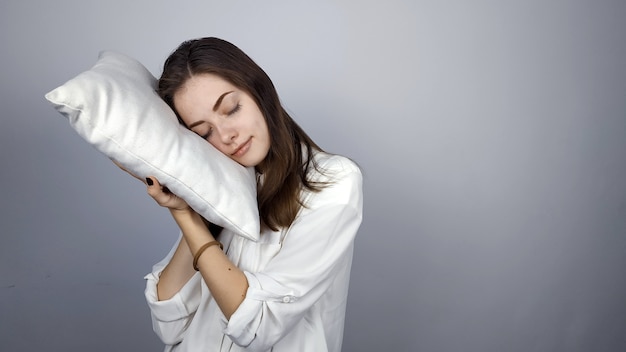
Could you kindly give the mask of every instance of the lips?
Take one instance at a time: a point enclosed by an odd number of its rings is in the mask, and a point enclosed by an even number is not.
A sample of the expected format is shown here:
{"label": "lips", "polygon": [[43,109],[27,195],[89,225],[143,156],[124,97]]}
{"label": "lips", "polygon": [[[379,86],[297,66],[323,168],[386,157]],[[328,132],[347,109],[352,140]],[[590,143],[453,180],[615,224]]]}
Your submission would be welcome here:
{"label": "lips", "polygon": [[251,138],[249,139],[238,147],[231,155],[235,157],[239,157],[245,154],[248,150],[250,146],[251,142]]}

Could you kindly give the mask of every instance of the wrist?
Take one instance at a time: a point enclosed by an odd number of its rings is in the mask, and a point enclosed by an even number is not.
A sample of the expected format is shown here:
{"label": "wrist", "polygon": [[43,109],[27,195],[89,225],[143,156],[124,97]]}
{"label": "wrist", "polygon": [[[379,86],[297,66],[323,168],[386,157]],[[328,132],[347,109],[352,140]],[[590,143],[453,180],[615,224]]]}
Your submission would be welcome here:
{"label": "wrist", "polygon": [[201,216],[197,214],[194,210],[190,208],[182,209],[174,209],[170,208],[170,213],[175,221],[178,225],[183,231],[190,228],[196,228],[202,220]]}
{"label": "wrist", "polygon": [[196,252],[197,248],[206,242],[215,240],[215,239],[207,227],[202,217],[190,207],[186,209],[170,209],[170,213],[181,230],[188,245],[192,252]]}
{"label": "wrist", "polygon": [[171,214],[175,219],[180,218],[192,218],[197,214],[192,208],[188,207],[182,209],[168,208]]}

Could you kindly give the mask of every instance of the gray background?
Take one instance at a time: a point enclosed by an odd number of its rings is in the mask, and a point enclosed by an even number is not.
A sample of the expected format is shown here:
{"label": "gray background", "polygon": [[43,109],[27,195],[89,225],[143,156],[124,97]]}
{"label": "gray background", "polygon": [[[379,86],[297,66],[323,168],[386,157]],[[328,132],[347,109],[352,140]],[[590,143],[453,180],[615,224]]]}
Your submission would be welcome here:
{"label": "gray background", "polygon": [[168,250],[178,234],[171,218],[147,197],[141,184],[124,174],[82,140],[42,97],[45,93],[92,65],[100,49],[114,49],[137,58],[158,76],[164,58],[184,39],[212,35],[230,40],[252,56],[272,77],[285,104],[305,129],[327,150],[350,156],[361,164],[365,175],[365,218],[356,248],[343,351],[626,351],[626,39],[626,2],[603,0],[575,1],[181,1],[4,1],[0,2],[0,188],[0,349],[7,351],[158,351],[162,346],[152,332],[143,294],[143,276]]}

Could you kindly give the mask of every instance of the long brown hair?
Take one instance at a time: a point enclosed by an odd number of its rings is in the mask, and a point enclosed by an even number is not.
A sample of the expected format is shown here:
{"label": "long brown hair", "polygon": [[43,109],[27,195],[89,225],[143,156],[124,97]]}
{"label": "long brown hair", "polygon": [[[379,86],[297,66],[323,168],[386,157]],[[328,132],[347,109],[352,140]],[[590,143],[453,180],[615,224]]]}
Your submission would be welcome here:
{"label": "long brown hair", "polygon": [[263,175],[263,182],[258,186],[257,199],[262,224],[275,231],[279,228],[290,226],[303,204],[299,194],[303,188],[316,192],[322,188],[323,184],[314,182],[307,177],[311,168],[320,171],[313,158],[313,151],[321,149],[297,124],[282,107],[276,90],[268,75],[247,55],[235,45],[218,38],[208,37],[183,42],[165,61],[162,75],[158,82],[157,93],[176,112],[173,100],[174,95],[191,76],[206,73],[216,74],[251,95],[265,118],[270,134],[270,148],[267,156],[256,168],[257,172]]}

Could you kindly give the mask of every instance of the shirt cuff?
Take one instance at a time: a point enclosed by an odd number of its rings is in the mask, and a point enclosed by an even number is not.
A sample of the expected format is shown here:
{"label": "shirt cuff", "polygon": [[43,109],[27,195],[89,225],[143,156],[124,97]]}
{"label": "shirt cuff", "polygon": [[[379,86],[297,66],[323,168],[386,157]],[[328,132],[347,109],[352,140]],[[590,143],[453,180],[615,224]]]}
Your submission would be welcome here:
{"label": "shirt cuff", "polygon": [[185,318],[195,313],[200,303],[201,297],[201,277],[200,273],[196,273],[174,296],[166,300],[158,300],[157,286],[159,279],[160,271],[151,273],[145,276],[146,282],[145,296],[149,307],[153,315],[157,320],[165,322],[173,321]]}
{"label": "shirt cuff", "polygon": [[[223,328],[223,333],[229,336],[233,342],[242,347],[248,346],[254,339],[261,323],[262,316],[265,315],[260,313],[268,302],[284,303],[292,303],[297,301],[298,294],[293,290],[285,287],[268,277],[262,274],[254,274],[244,271],[248,281],[249,286],[244,300],[227,321],[224,316],[221,320]],[[269,316],[264,319],[271,319]]]}

